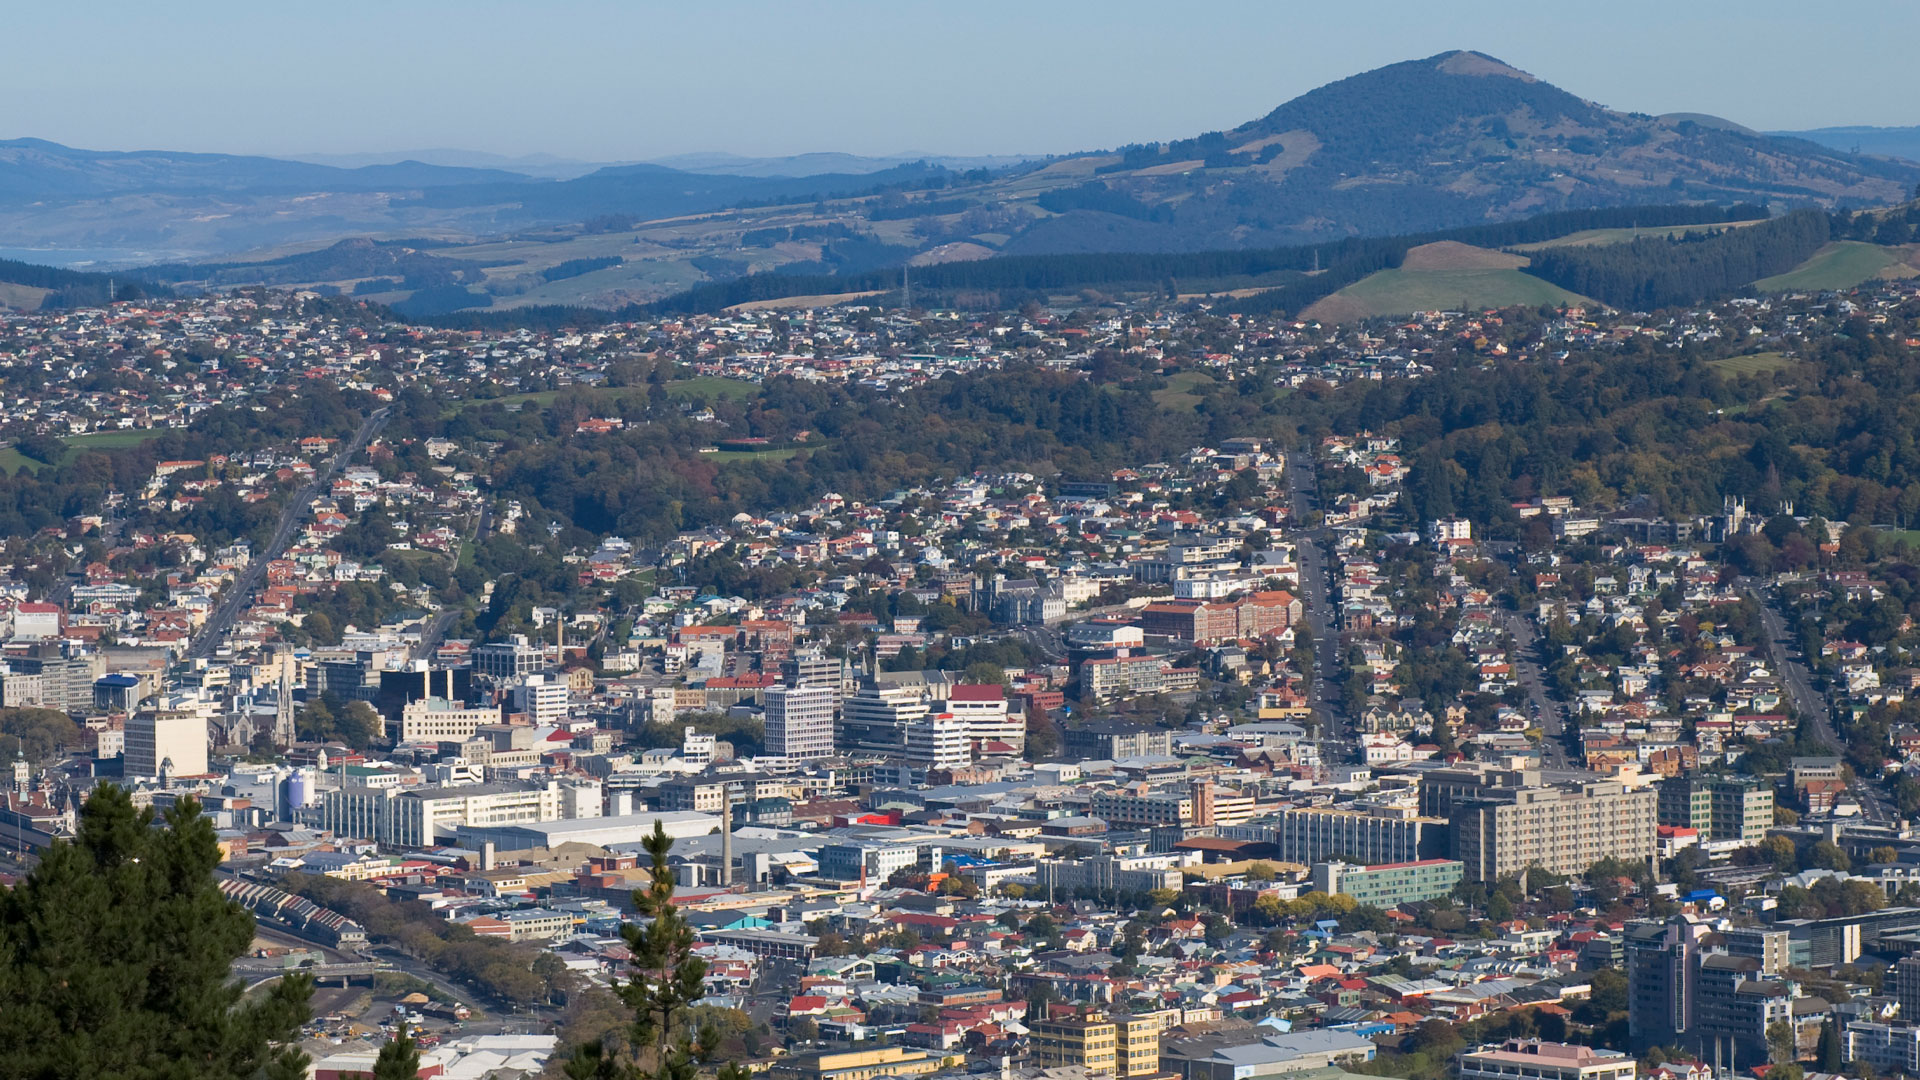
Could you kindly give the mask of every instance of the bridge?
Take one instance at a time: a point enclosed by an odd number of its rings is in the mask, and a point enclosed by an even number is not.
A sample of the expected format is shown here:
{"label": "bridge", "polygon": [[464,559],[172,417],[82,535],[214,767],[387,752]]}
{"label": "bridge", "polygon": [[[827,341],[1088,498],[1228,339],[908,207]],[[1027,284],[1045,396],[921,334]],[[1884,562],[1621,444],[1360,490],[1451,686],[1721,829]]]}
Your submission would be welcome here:
{"label": "bridge", "polygon": [[319,964],[280,970],[251,980],[246,988],[250,991],[291,974],[306,974],[312,976],[317,986],[324,984],[329,980],[338,979],[343,988],[356,979],[371,981],[376,974],[395,970],[390,963],[368,961]]}

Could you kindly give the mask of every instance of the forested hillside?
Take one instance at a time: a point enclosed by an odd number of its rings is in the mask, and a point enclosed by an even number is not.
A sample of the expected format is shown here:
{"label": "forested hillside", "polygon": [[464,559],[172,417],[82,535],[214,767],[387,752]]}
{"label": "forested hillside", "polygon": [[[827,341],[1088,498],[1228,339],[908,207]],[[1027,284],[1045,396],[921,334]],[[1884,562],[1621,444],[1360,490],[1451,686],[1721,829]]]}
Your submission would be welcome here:
{"label": "forested hillside", "polygon": [[[1541,494],[1570,494],[1590,508],[1618,507],[1645,495],[1647,511],[1683,515],[1717,511],[1725,495],[1745,497],[1764,512],[1790,501],[1797,512],[1862,523],[1908,526],[1920,520],[1920,356],[1907,341],[1920,331],[1920,306],[1910,305],[1880,325],[1834,313],[1835,333],[1816,336],[1801,359],[1759,374],[1734,375],[1704,343],[1675,348],[1651,337],[1638,336],[1617,350],[1577,356],[1564,365],[1483,362],[1469,355],[1420,381],[1361,382],[1316,400],[1296,403],[1309,431],[1381,431],[1399,436],[1413,468],[1407,490],[1411,510],[1421,520],[1461,513],[1510,536],[1520,525],[1510,504]],[[1725,323],[1724,335],[1737,341],[1745,329],[1736,318]]]}
{"label": "forested hillside", "polygon": [[726,461],[697,451],[714,440],[715,426],[687,421],[672,403],[639,395],[619,400],[618,411],[635,422],[612,435],[572,435],[576,421],[608,405],[563,396],[542,414],[483,406],[465,409],[440,426],[450,434],[500,439],[506,444],[491,464],[493,490],[522,502],[537,519],[651,540],[725,521],[737,513],[802,506],[831,491],[857,499],[877,499],[900,487],[980,470],[1012,469],[1097,477],[1124,463],[1160,458],[1208,438],[1210,416],[1160,410],[1147,389],[1096,383],[1069,373],[1012,369],[966,377],[950,377],[893,399],[862,389],[774,379],[752,400],[714,402],[713,409],[726,434],[786,441],[803,429],[814,433],[817,445],[783,460]]}
{"label": "forested hillside", "polygon": [[1755,281],[1790,270],[1814,254],[1831,239],[1832,225],[1827,214],[1805,209],[1762,224],[1670,238],[1646,237],[1619,244],[1550,248],[1534,253],[1525,271],[1576,293],[1590,296],[1625,310],[1651,310],[1727,295]]}

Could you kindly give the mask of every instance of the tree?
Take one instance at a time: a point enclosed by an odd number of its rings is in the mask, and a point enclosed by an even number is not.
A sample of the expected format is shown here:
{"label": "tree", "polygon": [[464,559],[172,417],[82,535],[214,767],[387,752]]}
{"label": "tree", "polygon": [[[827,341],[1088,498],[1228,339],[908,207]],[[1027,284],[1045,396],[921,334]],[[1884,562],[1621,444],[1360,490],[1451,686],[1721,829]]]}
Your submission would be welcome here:
{"label": "tree", "polygon": [[1270,864],[1260,861],[1256,861],[1249,865],[1245,873],[1246,880],[1250,882],[1269,882],[1275,880],[1275,870]]}
{"label": "tree", "polygon": [[1796,1047],[1793,1027],[1785,1021],[1776,1021],[1766,1026],[1765,1036],[1773,1062],[1778,1065],[1794,1061]]}
{"label": "tree", "polygon": [[420,1054],[418,1044],[403,1023],[392,1040],[383,1045],[377,1057],[372,1075],[373,1080],[414,1080],[418,1073],[420,1065]]}
{"label": "tree", "polygon": [[[592,1080],[696,1080],[700,1067],[718,1052],[719,1032],[711,1022],[691,1023],[690,1009],[705,993],[706,962],[692,953],[696,940],[692,927],[674,905],[675,881],[669,858],[672,841],[659,822],[643,842],[651,860],[650,886],[633,891],[633,906],[644,922],[623,924],[621,928],[631,959],[633,977],[616,988],[621,999],[633,1011],[631,1059],[621,1057],[603,1042],[577,1046],[564,1068],[569,1078],[578,1074]],[[742,1080],[731,1065],[720,1072],[724,1080]]]}
{"label": "tree", "polygon": [[191,798],[171,806],[158,828],[152,809],[136,811],[127,792],[108,784],[98,789],[81,810],[75,839],[51,844],[34,870],[0,898],[0,1046],[7,1047],[6,1074],[24,1076],[112,1076],[138,1080],[250,1080],[269,1067],[284,1069],[307,1013],[312,980],[299,976],[282,978],[257,1000],[244,1001],[242,983],[230,977],[231,964],[252,944],[253,916],[221,894],[212,875],[221,857],[211,822]]}
{"label": "tree", "polygon": [[1841,1041],[1835,1021],[1830,1017],[1822,1024],[1816,1056],[1819,1071],[1837,1073],[1842,1069],[1843,1065]]}

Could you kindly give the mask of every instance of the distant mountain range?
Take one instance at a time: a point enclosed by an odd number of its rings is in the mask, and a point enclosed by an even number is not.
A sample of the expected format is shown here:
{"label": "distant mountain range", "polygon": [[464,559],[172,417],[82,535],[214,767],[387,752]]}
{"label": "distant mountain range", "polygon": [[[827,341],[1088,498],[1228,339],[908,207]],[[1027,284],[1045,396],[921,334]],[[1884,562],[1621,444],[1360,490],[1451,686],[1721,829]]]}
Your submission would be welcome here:
{"label": "distant mountain range", "polygon": [[[453,275],[502,304],[569,302],[619,305],[703,282],[769,270],[828,275],[899,263],[1025,254],[1117,251],[1174,252],[1275,246],[1456,228],[1566,209],[1700,202],[1752,202],[1775,208],[1893,205],[1920,184],[1920,163],[1896,157],[1911,129],[1843,129],[1768,135],[1704,114],[1639,115],[1606,110],[1479,52],[1450,52],[1365,72],[1311,91],[1227,132],[1048,158],[875,158],[831,153],[767,159],[708,154],[603,166],[551,157],[510,158],[456,151],[282,159],[204,154],[82,151],[28,138],[0,143],[0,255],[32,260],[32,249],[142,249],[189,253],[197,262],[240,251],[294,254],[356,236],[404,240],[454,259],[464,243],[489,240],[484,275]],[[215,269],[175,268],[161,276],[185,286],[230,282],[247,271],[224,263]],[[619,258],[619,263],[561,280],[541,273],[551,260]],[[344,288],[374,286],[343,277]]]}
{"label": "distant mountain range", "polygon": [[1920,161],[1920,126],[1894,127],[1852,126],[1839,126],[1799,131],[1785,131],[1768,133],[1777,136],[1797,138],[1842,151]]}

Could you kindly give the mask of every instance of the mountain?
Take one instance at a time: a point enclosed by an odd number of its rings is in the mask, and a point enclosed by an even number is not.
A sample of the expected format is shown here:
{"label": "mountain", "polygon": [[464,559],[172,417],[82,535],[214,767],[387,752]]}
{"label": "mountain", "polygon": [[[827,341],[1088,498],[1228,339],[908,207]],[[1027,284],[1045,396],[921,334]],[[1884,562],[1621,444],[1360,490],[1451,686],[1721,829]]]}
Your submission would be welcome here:
{"label": "mountain", "polygon": [[[696,154],[563,176],[581,164],[431,152],[432,162],[337,158],[331,164],[216,155],[77,151],[30,139],[0,144],[0,256],[25,248],[166,250],[195,266],[158,275],[187,289],[230,283],[249,271],[222,257],[244,251],[264,275],[271,260],[363,236],[478,264],[455,282],[498,306],[582,304],[612,308],[652,300],[697,285],[770,272],[825,277],[913,261],[1104,252],[1175,253],[1329,243],[1346,238],[1421,234],[1563,211],[1685,203],[1758,203],[1772,210],[1893,205],[1920,184],[1920,163],[1839,149],[1808,138],[1756,133],[1728,119],[1686,112],[1657,116],[1611,111],[1482,53],[1455,51],[1368,71],[1310,91],[1226,132],[1003,164],[956,158],[883,159],[831,153],[767,159]],[[361,263],[354,258],[278,264],[275,275],[313,274],[307,285],[369,289],[366,279],[320,273]],[[444,269],[414,268],[376,274],[379,281],[422,281]],[[546,271],[587,259],[599,269],[554,277]],[[514,163],[544,176],[475,165]],[[96,269],[129,261],[94,255]]]}
{"label": "mountain", "polygon": [[1776,136],[1794,138],[1850,153],[1876,155],[1920,162],[1920,126],[1894,127],[1852,126],[1839,126],[1800,131],[1771,132]]}
{"label": "mountain", "polygon": [[955,156],[913,153],[876,157],[834,152],[818,152],[778,157],[749,157],[723,153],[690,153],[655,159],[650,163],[686,172],[756,177],[806,177],[827,174],[864,175],[918,163],[959,171],[979,169],[1002,169],[1033,160],[1032,156],[1015,155]]}
{"label": "mountain", "polygon": [[292,193],[315,191],[372,191],[527,179],[518,174],[497,170],[446,167],[407,161],[348,169],[264,157],[163,151],[98,151],[78,149],[39,139],[0,140],[0,203],[73,201],[121,194]]}
{"label": "mountain", "polygon": [[1479,52],[1452,52],[1369,71],[1313,90],[1238,128],[1169,143],[1127,147],[1093,163],[1084,184],[1040,197],[1040,206],[1062,213],[1013,239],[1012,251],[1100,248],[1093,218],[1130,218],[1139,223],[1115,230],[1114,243],[1181,249],[1274,244],[1328,236],[1420,231],[1564,208],[1698,200],[1761,202],[1781,207],[1886,204],[1902,198],[1920,178],[1920,165],[1844,153],[1808,140],[1760,135],[1725,120],[1690,113],[1659,117],[1610,111]]}

